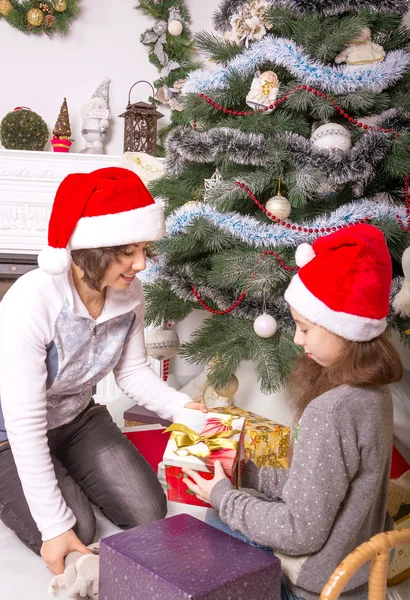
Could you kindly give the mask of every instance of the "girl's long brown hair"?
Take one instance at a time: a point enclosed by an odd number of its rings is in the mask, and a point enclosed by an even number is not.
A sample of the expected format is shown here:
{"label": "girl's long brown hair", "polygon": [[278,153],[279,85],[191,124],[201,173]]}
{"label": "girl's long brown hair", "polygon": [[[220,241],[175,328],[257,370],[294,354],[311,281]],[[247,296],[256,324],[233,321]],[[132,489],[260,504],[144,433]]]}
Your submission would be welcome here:
{"label": "girl's long brown hair", "polygon": [[360,387],[374,387],[388,384],[399,381],[403,375],[403,366],[398,352],[385,332],[373,340],[366,342],[357,342],[345,341],[345,349],[337,363],[329,367],[323,367],[305,355],[301,356],[297,361],[288,381],[287,392],[293,411],[295,420],[299,420],[304,410],[312,400],[325,392],[344,384]]}

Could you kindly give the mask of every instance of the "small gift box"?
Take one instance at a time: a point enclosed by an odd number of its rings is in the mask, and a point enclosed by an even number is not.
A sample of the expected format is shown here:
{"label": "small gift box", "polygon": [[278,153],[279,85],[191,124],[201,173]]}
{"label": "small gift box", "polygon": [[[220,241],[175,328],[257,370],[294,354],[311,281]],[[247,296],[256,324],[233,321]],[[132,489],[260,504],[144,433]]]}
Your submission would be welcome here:
{"label": "small gift box", "polygon": [[[395,447],[393,450],[393,455],[391,471],[391,478],[389,483],[388,496],[388,511],[394,520],[395,529],[410,529],[410,469],[408,464]],[[397,585],[410,578],[410,544],[396,548],[392,562],[389,564],[387,585],[392,586]]]}
{"label": "small gift box", "polygon": [[194,600],[280,600],[281,575],[280,560],[272,554],[241,541],[187,514],[181,514],[119,533],[101,540],[100,545],[100,565],[99,598],[103,600],[180,600],[184,598]]}
{"label": "small gift box", "polygon": [[244,443],[246,459],[252,459],[258,468],[265,466],[272,466],[276,468],[288,468],[288,459],[290,443],[290,428],[263,417],[237,407],[226,407],[214,408],[215,412],[223,414],[228,413],[237,417],[243,417],[245,420],[245,430]]}
{"label": "small gift box", "polygon": [[244,425],[243,417],[238,418],[232,415],[223,415],[210,412],[205,414],[198,411],[184,410],[178,419],[179,423],[174,423],[164,431],[172,432],[163,456],[167,486],[167,495],[169,500],[183,503],[209,507],[210,505],[200,500],[189,490],[184,481],[186,475],[182,472],[182,468],[193,469],[206,479],[213,478],[215,460],[220,460],[227,476],[237,488],[240,484],[240,476],[244,466],[244,451],[243,447]]}

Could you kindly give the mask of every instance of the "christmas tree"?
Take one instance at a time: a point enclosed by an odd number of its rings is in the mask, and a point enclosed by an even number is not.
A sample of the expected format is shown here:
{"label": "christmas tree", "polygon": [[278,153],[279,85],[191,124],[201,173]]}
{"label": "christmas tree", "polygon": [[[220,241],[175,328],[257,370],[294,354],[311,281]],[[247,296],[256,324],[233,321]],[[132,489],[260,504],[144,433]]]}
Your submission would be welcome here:
{"label": "christmas tree", "polygon": [[72,141],[69,139],[71,135],[71,129],[69,116],[67,102],[66,98],[64,98],[63,103],[60,108],[59,114],[53,130],[53,138],[51,141],[53,148],[54,152],[68,152],[71,145],[72,145]]}
{"label": "christmas tree", "polygon": [[282,295],[296,271],[295,247],[352,224],[367,222],[380,228],[386,236],[394,265],[392,304],[402,288],[401,299],[389,316],[389,327],[399,331],[404,342],[409,344],[410,323],[406,301],[410,294],[401,267],[402,254],[410,244],[410,204],[408,199],[410,82],[409,30],[402,22],[409,5],[408,0],[251,0],[224,0],[215,14],[216,34],[202,32],[194,43],[216,63],[213,69],[192,72],[184,88],[184,123],[171,131],[167,138],[167,175],[151,184],[154,195],[165,200],[167,215],[167,236],[158,244],[159,262],[149,270],[149,282],[146,286],[148,322],[155,325],[183,320],[193,309],[205,309],[210,316],[179,350],[189,362],[210,363],[209,382],[219,389],[228,382],[242,360],[252,359],[263,392],[276,391],[285,381],[298,350],[293,343],[294,324]]}

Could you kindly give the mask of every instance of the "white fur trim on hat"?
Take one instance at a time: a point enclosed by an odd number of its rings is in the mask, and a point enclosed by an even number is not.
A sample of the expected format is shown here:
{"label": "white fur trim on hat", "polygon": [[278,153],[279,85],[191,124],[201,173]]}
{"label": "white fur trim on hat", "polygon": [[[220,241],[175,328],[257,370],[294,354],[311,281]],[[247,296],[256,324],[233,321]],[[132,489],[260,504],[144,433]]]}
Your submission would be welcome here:
{"label": "white fur trim on hat", "polygon": [[377,337],[386,329],[387,323],[385,318],[380,320],[368,318],[342,312],[334,311],[311,293],[301,280],[299,275],[295,275],[292,280],[285,293],[285,300],[303,317],[337,335],[351,341],[369,341]]}
{"label": "white fur trim on hat", "polygon": [[82,217],[78,222],[67,247],[71,250],[125,245],[145,241],[154,241],[162,238],[165,233],[165,221],[162,207],[157,202],[144,207],[118,213],[92,217]]}
{"label": "white fur trim on hat", "polygon": [[59,275],[70,270],[72,260],[70,253],[66,248],[55,248],[48,246],[40,250],[37,260],[40,269],[51,275]]}

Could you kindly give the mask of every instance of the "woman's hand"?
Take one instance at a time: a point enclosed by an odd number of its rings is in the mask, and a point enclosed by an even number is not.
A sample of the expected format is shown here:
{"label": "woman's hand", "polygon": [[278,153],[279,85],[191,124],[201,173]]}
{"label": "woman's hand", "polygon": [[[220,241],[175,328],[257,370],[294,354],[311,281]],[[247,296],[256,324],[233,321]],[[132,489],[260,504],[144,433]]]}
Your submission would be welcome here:
{"label": "woman's hand", "polygon": [[204,413],[206,413],[209,411],[208,410],[205,404],[198,402],[191,401],[184,405],[184,408],[192,409],[194,410],[198,410]]}
{"label": "woman's hand", "polygon": [[221,461],[216,460],[214,465],[215,471],[214,479],[208,480],[203,478],[194,470],[183,468],[182,471],[194,480],[185,479],[183,480],[191,491],[193,491],[200,500],[209,503],[211,493],[215,485],[220,481],[227,478],[222,466]]}
{"label": "woman's hand", "polygon": [[64,559],[67,554],[72,551],[78,551],[84,554],[92,554],[92,551],[83,544],[71,528],[64,533],[47,541],[43,542],[40,553],[47,566],[53,574],[58,575],[64,573],[65,566]]}

